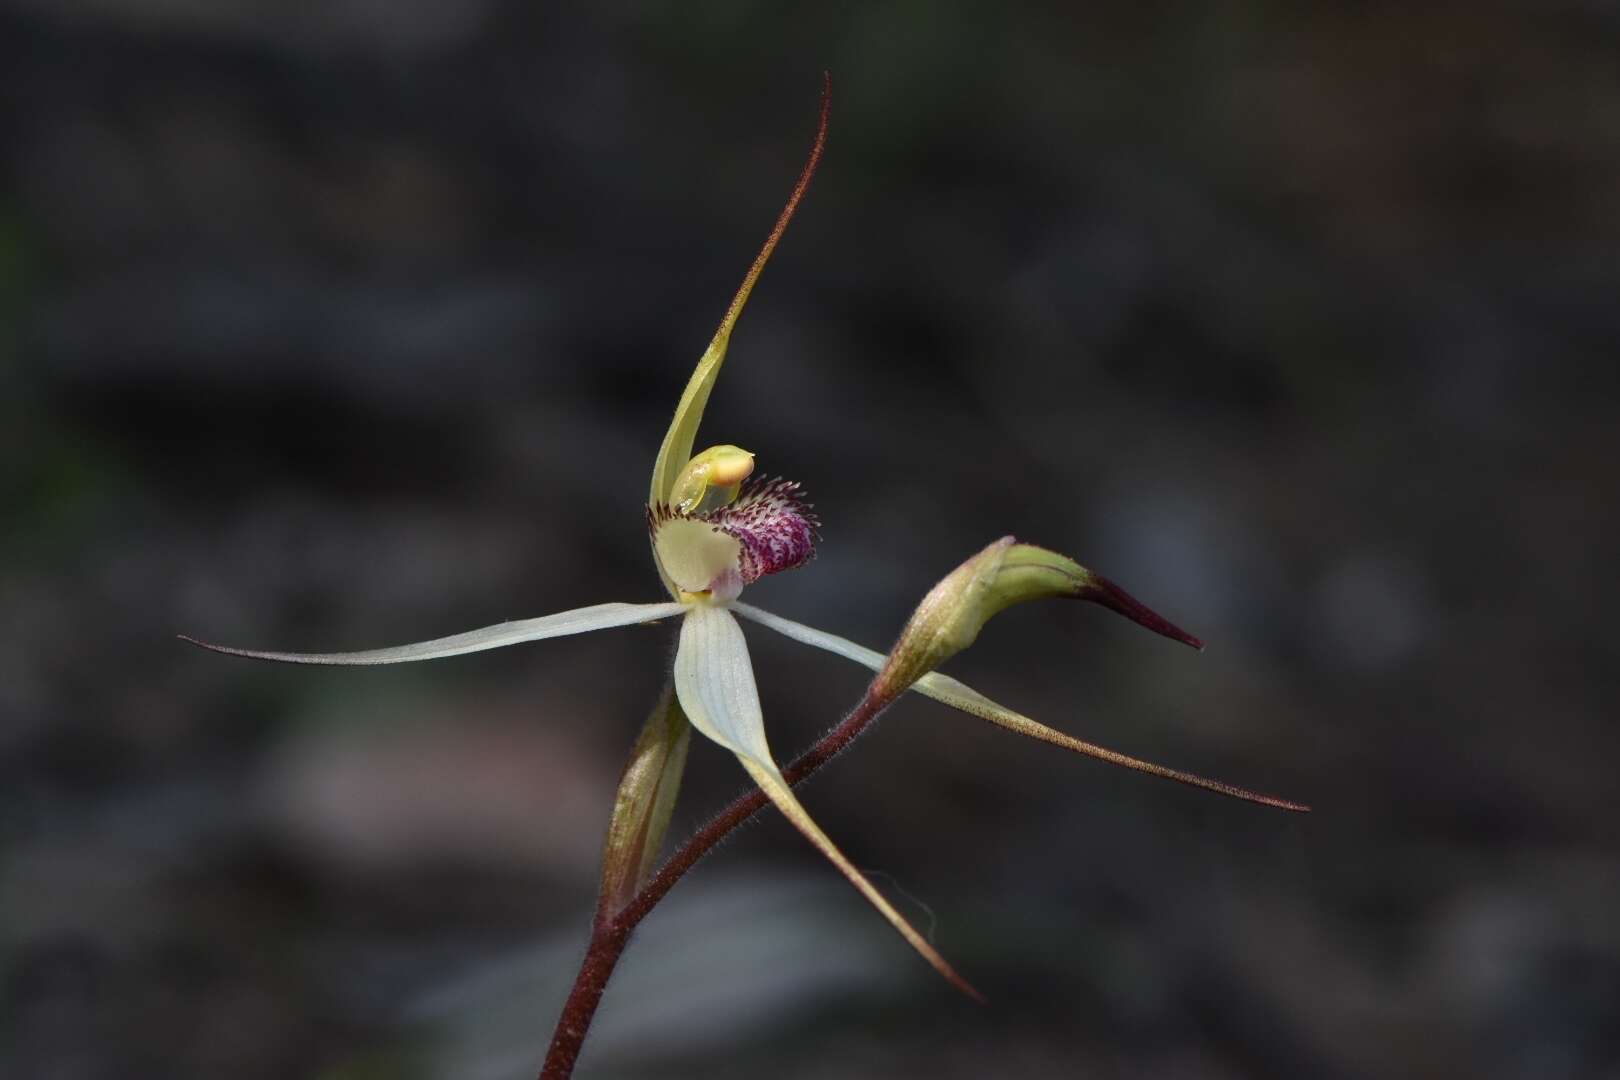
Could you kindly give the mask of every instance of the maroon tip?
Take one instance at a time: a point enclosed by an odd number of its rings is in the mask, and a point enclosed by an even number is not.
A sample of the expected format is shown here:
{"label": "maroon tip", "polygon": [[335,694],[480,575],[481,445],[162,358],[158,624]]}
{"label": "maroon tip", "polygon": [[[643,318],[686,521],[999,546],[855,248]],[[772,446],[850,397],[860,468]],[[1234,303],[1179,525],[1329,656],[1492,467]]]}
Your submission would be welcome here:
{"label": "maroon tip", "polygon": [[1128,618],[1149,630],[1202,651],[1205,645],[1199,638],[1184,631],[1137,600],[1117,585],[1103,576],[1093,573],[1091,585],[1078,594],[1080,598],[1096,602]]}

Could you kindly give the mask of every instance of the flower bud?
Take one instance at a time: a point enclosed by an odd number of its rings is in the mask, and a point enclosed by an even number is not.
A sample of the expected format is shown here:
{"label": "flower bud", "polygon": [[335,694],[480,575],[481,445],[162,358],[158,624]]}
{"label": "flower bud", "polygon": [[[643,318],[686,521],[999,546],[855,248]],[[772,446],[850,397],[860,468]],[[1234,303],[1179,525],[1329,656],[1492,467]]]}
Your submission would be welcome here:
{"label": "flower bud", "polygon": [[874,682],[871,694],[888,701],[974,641],[985,622],[1012,604],[1049,597],[1064,597],[1096,601],[1158,633],[1200,649],[1202,643],[1147,608],[1110,581],[1062,555],[1006,536],[990,544],[939,582],[919,603]]}

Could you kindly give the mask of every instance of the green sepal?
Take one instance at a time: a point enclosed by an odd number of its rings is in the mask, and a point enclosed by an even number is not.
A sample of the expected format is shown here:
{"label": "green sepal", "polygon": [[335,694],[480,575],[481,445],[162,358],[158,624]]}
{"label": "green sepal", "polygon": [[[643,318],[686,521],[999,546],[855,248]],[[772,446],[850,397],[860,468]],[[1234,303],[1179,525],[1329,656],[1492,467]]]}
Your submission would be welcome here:
{"label": "green sepal", "polygon": [[1053,597],[1089,600],[1103,605],[1160,634],[1201,649],[1203,643],[1156,614],[1107,579],[1063,555],[1006,536],[994,542],[946,576],[924,597],[907,623],[874,684],[874,691],[885,697],[897,696],[919,679],[974,642],[986,621],[1015,603]]}
{"label": "green sepal", "polygon": [[618,913],[653,875],[679,790],[690,740],[691,727],[670,685],[666,685],[633,747],[617,793],[605,843],[598,919],[609,919]]}
{"label": "green sepal", "polygon": [[[670,505],[677,482],[691,458],[695,437],[715,382],[724,361],[734,327],[752,291],[809,186],[825,146],[830,110],[830,78],[825,76],[817,132],[808,157],[782,211],[733,298],[714,335],[697,364],[684,389],[656,457],[649,488],[648,507]],[[680,596],[677,588],[660,566],[660,577],[673,596]]]}

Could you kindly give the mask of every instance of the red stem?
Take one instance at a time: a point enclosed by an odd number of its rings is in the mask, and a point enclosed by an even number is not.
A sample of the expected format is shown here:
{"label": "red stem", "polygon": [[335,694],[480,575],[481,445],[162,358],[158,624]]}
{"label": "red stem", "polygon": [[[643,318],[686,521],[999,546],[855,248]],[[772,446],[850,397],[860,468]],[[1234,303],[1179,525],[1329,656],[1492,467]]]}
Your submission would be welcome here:
{"label": "red stem", "polygon": [[[597,910],[590,944],[558,1021],[539,1080],[568,1080],[607,984],[633,930],[687,872],[730,833],[769,803],[764,793],[757,789],[736,798],[684,843],[622,909],[613,914]],[[797,785],[849,746],[894,698],[894,694],[879,693],[876,681],[850,715],[782,771],[788,785]]]}
{"label": "red stem", "polygon": [[592,937],[573,987],[557,1023],[539,1080],[569,1080],[607,983],[628,941],[629,932],[616,933],[612,927],[598,922],[593,929]]}
{"label": "red stem", "polygon": [[[587,952],[558,1022],[539,1080],[568,1080],[607,983],[627,943],[632,930],[687,871],[730,832],[767,804],[766,797],[758,789],[737,799],[685,843],[618,913],[605,909],[611,901],[604,894],[599,903]],[[795,185],[768,238],[749,269],[716,334],[728,335],[764,266],[785,231],[816,170],[826,143],[830,106],[830,75],[824,73],[821,107],[816,136],[808,158]],[[868,706],[867,701],[783,773],[789,785],[797,783],[847,746],[894,695]]]}

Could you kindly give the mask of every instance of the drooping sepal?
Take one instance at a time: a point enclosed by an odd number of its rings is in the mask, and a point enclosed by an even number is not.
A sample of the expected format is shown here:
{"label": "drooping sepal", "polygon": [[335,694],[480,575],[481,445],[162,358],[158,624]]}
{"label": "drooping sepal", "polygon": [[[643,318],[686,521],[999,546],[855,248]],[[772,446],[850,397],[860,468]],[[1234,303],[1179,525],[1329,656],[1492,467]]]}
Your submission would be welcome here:
{"label": "drooping sepal", "polygon": [[762,791],[783,814],[842,873],[924,959],[957,988],[982,1003],[983,998],[848,859],[809,815],[774,761],[765,734],[763,716],[746,641],[734,616],[726,608],[695,604],[683,621],[673,670],[675,690],[692,727],[732,752]]}

